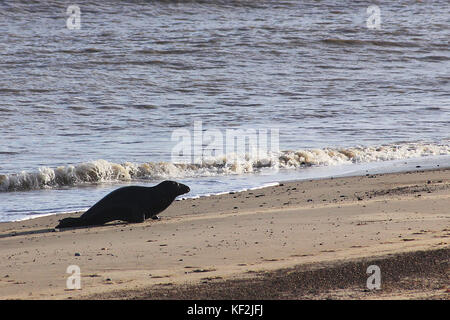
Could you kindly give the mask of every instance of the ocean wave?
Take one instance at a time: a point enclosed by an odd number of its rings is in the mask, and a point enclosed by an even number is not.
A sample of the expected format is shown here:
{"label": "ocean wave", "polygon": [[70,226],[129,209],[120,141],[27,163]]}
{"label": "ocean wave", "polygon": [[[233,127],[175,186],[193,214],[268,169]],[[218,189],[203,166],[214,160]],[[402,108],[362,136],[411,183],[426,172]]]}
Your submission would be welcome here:
{"label": "ocean wave", "polygon": [[396,160],[441,155],[450,155],[450,142],[441,144],[410,143],[365,147],[287,150],[276,153],[269,153],[263,156],[255,156],[247,154],[238,155],[231,154],[210,158],[206,158],[197,164],[186,164],[167,162],[156,162],[138,163],[126,162],[119,164],[100,159],[75,165],[61,166],[56,168],[42,167],[35,172],[24,172],[0,175],[0,192],[20,191],[62,187],[86,184],[140,180],[172,179],[240,174],[258,172],[264,168],[275,169],[296,169],[313,166],[330,166],[334,165],[380,161]]}
{"label": "ocean wave", "polygon": [[330,38],[322,39],[321,42],[328,44],[342,45],[346,45],[351,46],[349,45],[358,46],[369,45],[385,47],[420,47],[420,44],[411,42],[389,41],[370,40],[356,39],[346,39]]}

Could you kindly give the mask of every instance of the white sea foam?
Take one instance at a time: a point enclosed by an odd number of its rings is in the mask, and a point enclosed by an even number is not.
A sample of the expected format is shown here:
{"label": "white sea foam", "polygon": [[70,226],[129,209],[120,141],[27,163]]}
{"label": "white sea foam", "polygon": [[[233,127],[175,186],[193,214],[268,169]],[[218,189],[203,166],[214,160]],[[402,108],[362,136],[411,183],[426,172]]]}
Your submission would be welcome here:
{"label": "white sea foam", "polygon": [[249,155],[229,155],[206,159],[200,164],[177,164],[169,162],[149,162],[140,164],[127,162],[121,164],[113,163],[103,160],[99,160],[54,168],[44,167],[40,168],[35,172],[22,172],[15,174],[0,175],[0,191],[4,192],[73,186],[84,184],[121,181],[131,181],[139,179],[163,179],[192,178],[204,176],[234,175],[257,172],[264,168],[277,169],[297,169],[310,166],[328,166],[344,164],[405,159],[441,155],[450,155],[450,142],[440,144],[420,143],[408,143],[366,147],[340,148],[309,149],[292,151],[288,150],[270,154],[263,158],[256,158]]}

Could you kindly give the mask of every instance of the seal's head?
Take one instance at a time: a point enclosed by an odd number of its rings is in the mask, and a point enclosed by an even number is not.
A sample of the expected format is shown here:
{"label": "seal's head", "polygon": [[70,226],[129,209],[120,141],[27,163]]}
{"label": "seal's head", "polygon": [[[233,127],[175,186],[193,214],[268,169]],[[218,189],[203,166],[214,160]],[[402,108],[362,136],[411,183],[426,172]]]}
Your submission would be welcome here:
{"label": "seal's head", "polygon": [[174,181],[167,180],[162,182],[158,185],[158,186],[169,192],[176,197],[177,196],[190,192],[190,188],[188,186]]}

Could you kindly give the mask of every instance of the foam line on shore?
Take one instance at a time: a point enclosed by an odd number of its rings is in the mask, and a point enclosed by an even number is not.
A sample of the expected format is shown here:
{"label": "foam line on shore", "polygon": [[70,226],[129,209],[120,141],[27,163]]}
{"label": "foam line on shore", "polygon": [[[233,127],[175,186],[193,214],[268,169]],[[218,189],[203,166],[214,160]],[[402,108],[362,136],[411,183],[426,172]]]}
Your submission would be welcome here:
{"label": "foam line on shore", "polygon": [[413,143],[393,144],[381,146],[342,148],[334,148],[291,150],[287,150],[276,153],[267,153],[263,156],[248,154],[230,154],[208,158],[197,164],[190,164],[167,162],[153,162],[139,163],[125,162],[120,164],[107,161],[102,159],[74,165],[61,166],[56,168],[42,167],[35,172],[23,172],[0,175],[0,192],[33,190],[100,183],[145,180],[177,179],[218,176],[237,175],[258,172],[265,169],[277,170],[282,169],[299,169],[314,166],[331,166],[356,163],[365,163],[425,157],[429,156],[450,155],[450,141],[441,144],[431,143]]}

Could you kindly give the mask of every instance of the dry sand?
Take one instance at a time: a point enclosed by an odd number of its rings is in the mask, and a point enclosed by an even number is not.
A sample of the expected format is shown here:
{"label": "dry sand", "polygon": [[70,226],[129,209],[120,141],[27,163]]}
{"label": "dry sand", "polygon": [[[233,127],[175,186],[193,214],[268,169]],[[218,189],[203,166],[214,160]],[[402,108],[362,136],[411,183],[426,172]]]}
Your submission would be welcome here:
{"label": "dry sand", "polygon": [[[398,299],[449,299],[450,177],[450,169],[438,170],[290,182],[263,189],[175,202],[162,215],[160,221],[147,221],[141,224],[112,223],[104,226],[56,231],[52,229],[60,218],[77,214],[42,217],[30,220],[0,224],[0,298],[39,299],[108,299],[117,298],[162,299],[166,298],[217,299],[320,299],[328,298],[375,299],[393,298]],[[371,264],[380,265],[382,278],[381,290],[372,291],[366,290],[366,267]],[[70,275],[65,271],[69,265],[78,265],[81,271],[81,290],[68,290],[65,282]]]}

